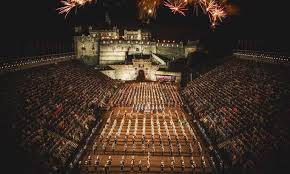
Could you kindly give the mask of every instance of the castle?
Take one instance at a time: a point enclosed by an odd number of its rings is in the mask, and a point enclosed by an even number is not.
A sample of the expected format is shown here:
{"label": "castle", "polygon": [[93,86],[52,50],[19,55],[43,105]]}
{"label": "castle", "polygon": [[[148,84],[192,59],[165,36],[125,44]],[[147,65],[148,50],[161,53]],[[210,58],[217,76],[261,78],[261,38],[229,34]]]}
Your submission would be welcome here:
{"label": "castle", "polygon": [[[178,59],[186,58],[188,54],[189,54],[197,50],[197,41],[185,44],[182,42],[164,40],[160,41],[153,40],[150,32],[139,29],[140,30],[124,30],[122,35],[119,29],[115,27],[111,29],[101,30],[93,30],[91,26],[89,29],[89,34],[85,35],[84,34],[74,37],[76,56],[81,59],[86,63],[92,65],[96,65],[104,67],[108,66],[115,71],[109,70],[103,71],[113,79],[132,80],[138,75],[140,70],[144,71],[146,80],[147,79],[155,81],[159,79],[168,79],[179,82],[181,74],[168,70],[168,66],[169,62]],[[145,57],[150,60],[142,60]],[[135,61],[129,61],[131,57]],[[164,70],[157,72],[159,68]],[[128,72],[134,73],[129,76]],[[139,57],[137,62],[136,56]]]}
{"label": "castle", "polygon": [[127,56],[134,55],[150,55],[154,54],[163,58],[161,59],[172,60],[187,57],[188,54],[195,51],[197,47],[197,41],[192,44],[186,44],[186,45],[182,42],[168,41],[164,40],[160,41],[159,40],[155,41],[151,38],[151,33],[147,31],[140,30],[124,30],[121,36],[119,29],[115,27],[111,29],[101,30],[93,30],[90,26],[88,35],[75,36],[75,48],[77,57],[82,58],[86,58],[91,60],[90,64],[106,65],[120,63],[125,63]]}

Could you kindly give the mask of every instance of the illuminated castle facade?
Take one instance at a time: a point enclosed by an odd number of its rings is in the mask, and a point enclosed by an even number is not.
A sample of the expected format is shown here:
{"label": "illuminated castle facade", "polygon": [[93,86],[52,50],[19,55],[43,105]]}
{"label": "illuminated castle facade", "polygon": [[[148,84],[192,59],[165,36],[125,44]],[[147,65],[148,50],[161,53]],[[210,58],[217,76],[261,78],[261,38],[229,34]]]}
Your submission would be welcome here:
{"label": "illuminated castle facade", "polygon": [[107,65],[125,63],[127,58],[131,56],[138,55],[149,55],[158,59],[165,61],[169,61],[181,58],[186,58],[188,54],[196,50],[196,44],[185,45],[181,42],[169,41],[153,41],[151,38],[151,33],[147,31],[140,30],[124,30],[122,36],[118,28],[114,27],[114,28],[107,30],[92,30],[92,28],[89,28],[89,34],[85,35],[83,34],[80,36],[75,36],[75,46],[76,54],[78,58],[82,58],[90,64],[101,65]]}

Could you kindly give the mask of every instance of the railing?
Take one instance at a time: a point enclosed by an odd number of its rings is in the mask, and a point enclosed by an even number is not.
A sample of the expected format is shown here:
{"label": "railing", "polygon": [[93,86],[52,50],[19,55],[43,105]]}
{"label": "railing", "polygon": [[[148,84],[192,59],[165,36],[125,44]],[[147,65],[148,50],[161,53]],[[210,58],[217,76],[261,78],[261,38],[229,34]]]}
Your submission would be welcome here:
{"label": "railing", "polygon": [[5,59],[5,58],[0,59],[0,72],[7,71],[11,71],[16,70],[23,69],[44,64],[47,64],[62,61],[73,59],[75,58],[75,53],[73,52],[68,52],[70,53],[53,54],[37,56],[32,57],[14,58]]}
{"label": "railing", "polygon": [[89,143],[92,139],[93,136],[99,128],[100,127],[103,120],[101,118],[97,123],[95,127],[92,130],[89,135],[86,139],[85,142],[80,145],[80,147],[82,148],[78,149],[78,151],[75,156],[72,160],[68,165],[66,170],[66,174],[68,174],[72,173],[72,172],[76,166],[77,164],[78,166],[78,163],[82,155],[83,155],[87,148]]}
{"label": "railing", "polygon": [[[195,114],[192,113],[191,109],[188,104],[185,104],[185,109],[189,115],[193,118],[193,122],[195,125],[195,126],[197,129],[202,135],[203,141],[204,139],[206,143],[209,147],[210,152],[213,154],[215,158],[218,163],[219,167],[219,172],[217,171],[213,172],[216,173],[224,173],[221,171],[223,171],[225,166],[224,165],[223,159],[222,159],[220,154],[218,150],[214,144],[212,142],[206,133],[205,129],[203,128],[198,119],[196,119]],[[184,102],[185,101],[186,101],[183,95],[181,95]]]}
{"label": "railing", "polygon": [[263,52],[259,51],[241,50],[234,50],[234,55],[239,58],[251,59],[261,61],[273,62],[286,63],[290,63],[290,56],[286,54],[288,53],[272,52]]}

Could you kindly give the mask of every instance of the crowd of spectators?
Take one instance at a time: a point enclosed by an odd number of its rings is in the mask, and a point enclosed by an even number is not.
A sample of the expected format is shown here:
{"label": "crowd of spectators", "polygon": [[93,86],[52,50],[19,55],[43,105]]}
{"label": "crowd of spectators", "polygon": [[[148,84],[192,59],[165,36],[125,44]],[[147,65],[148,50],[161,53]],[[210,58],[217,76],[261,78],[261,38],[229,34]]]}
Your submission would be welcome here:
{"label": "crowd of spectators", "polygon": [[218,149],[232,166],[238,166],[244,169],[251,169],[256,167],[258,163],[262,161],[268,152],[277,152],[278,149],[284,149],[290,146],[289,129],[289,120],[287,117],[289,113],[290,80],[289,76],[290,72],[289,66],[283,65],[268,64],[249,60],[245,60],[233,59],[201,76],[188,83],[188,84],[182,92],[183,97],[186,99],[196,118],[201,124]]}
{"label": "crowd of spectators", "polygon": [[[11,126],[15,130],[18,143],[24,150],[30,153],[37,154],[38,158],[42,160],[43,167],[56,173],[61,172],[66,166],[77,151],[79,145],[82,144],[89,132],[93,127],[97,120],[96,109],[106,106],[109,99],[118,86],[118,83],[92,68],[75,61],[71,61],[55,64],[42,66],[30,69],[24,71],[20,71],[4,75],[7,83],[14,84],[13,89],[13,94],[7,96],[9,101],[9,97],[16,96],[17,100],[10,100],[11,104],[17,105],[14,119]],[[5,93],[5,91],[0,92]]]}

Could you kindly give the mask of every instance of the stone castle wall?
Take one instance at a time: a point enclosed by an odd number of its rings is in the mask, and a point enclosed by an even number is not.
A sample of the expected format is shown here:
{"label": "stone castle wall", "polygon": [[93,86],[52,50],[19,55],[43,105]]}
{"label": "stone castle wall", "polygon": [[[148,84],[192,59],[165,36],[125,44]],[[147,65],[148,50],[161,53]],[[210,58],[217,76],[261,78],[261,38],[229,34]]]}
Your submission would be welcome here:
{"label": "stone castle wall", "polygon": [[153,53],[161,56],[169,60],[181,58],[185,58],[189,53],[195,50],[194,47],[186,47],[181,43],[158,43],[150,41],[143,41],[115,40],[100,40],[90,35],[88,36],[75,36],[75,49],[77,57],[85,60],[83,61],[89,64],[97,64],[104,65],[113,64],[124,63],[127,55],[141,54],[146,55],[150,55]]}
{"label": "stone castle wall", "polygon": [[158,42],[156,50],[157,48],[156,54],[167,58],[168,59],[172,60],[180,58],[184,58],[185,56],[185,52],[184,47],[182,43],[159,43]]}
{"label": "stone castle wall", "polygon": [[196,51],[197,51],[197,47],[195,46],[186,46],[185,49],[185,57],[188,57],[188,55]]}
{"label": "stone castle wall", "polygon": [[100,48],[99,53],[100,57],[99,61],[101,65],[112,64],[121,63],[125,61],[127,55],[133,55],[138,54],[149,55],[156,52],[156,48],[155,43],[149,42],[140,41],[136,41],[112,40],[111,41],[107,40],[108,41],[101,41],[100,44]]}
{"label": "stone castle wall", "polygon": [[145,63],[143,66],[139,66],[139,64],[123,65],[108,65],[114,70],[102,70],[101,72],[106,75],[113,79],[116,79],[126,81],[136,80],[137,77],[140,70],[143,70],[145,75],[146,80],[157,81],[157,76],[174,76],[175,78],[175,82],[179,83],[181,79],[181,74],[182,73],[178,72],[158,71],[159,67],[158,65],[154,65]]}

